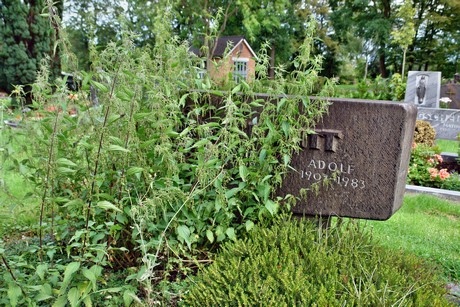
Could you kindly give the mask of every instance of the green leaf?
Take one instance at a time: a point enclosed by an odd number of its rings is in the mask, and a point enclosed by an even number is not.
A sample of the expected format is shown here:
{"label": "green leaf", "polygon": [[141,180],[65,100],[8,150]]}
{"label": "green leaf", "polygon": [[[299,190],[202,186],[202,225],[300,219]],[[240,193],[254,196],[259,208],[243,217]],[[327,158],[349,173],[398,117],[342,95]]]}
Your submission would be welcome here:
{"label": "green leaf", "polygon": [[232,240],[234,241],[236,240],[235,229],[232,227],[228,228],[227,229],[225,232],[228,237]]}
{"label": "green leaf", "polygon": [[64,295],[60,295],[62,296],[59,296],[57,300],[56,300],[52,306],[55,307],[65,307],[67,304],[67,297]]}
{"label": "green leaf", "polygon": [[219,91],[213,90],[215,91],[211,91],[211,94],[221,97],[225,96],[223,95],[225,94],[221,91]]}
{"label": "green leaf", "polygon": [[140,173],[141,173],[145,170],[141,167],[133,167],[129,168],[126,172],[126,175],[129,176]]}
{"label": "green leaf", "polygon": [[7,294],[10,301],[11,306],[15,307],[18,303],[20,296],[21,298],[22,292],[21,288],[14,283],[9,283]]}
{"label": "green leaf", "polygon": [[182,225],[177,228],[178,237],[184,241],[186,242],[186,243],[190,250],[191,248],[191,243],[190,238],[191,232],[189,228],[185,225]]}
{"label": "green leaf", "polygon": [[67,296],[71,306],[73,307],[78,305],[78,303],[80,296],[79,290],[75,287],[74,287],[70,289]]}
{"label": "green leaf", "polygon": [[179,135],[180,137],[184,137],[185,136],[190,132],[192,128],[190,127],[188,127],[184,129]]}
{"label": "green leaf", "polygon": [[101,201],[97,203],[96,207],[106,210],[113,210],[118,212],[122,212],[123,211],[115,206],[115,205],[108,201]]}
{"label": "green leaf", "polygon": [[262,149],[260,152],[259,157],[259,162],[262,163],[265,159],[267,154],[267,150],[266,149]]}
{"label": "green leaf", "polygon": [[60,158],[56,160],[56,163],[61,166],[76,167],[77,167],[77,164],[73,162],[68,159],[64,158]]}
{"label": "green leaf", "polygon": [[117,293],[122,291],[123,289],[123,287],[113,287],[111,288],[107,288],[103,290],[106,292],[113,293]]}
{"label": "green leaf", "polygon": [[91,283],[92,285],[93,291],[96,291],[97,281],[97,279],[95,275],[91,270],[87,269],[83,269],[82,274],[83,272],[83,276],[87,278]]}
{"label": "green leaf", "polygon": [[188,98],[189,94],[186,94],[182,95],[182,96],[179,101],[179,105],[183,107],[185,106],[186,100]]}
{"label": "green leaf", "polygon": [[84,204],[83,200],[79,199],[75,199],[71,200],[62,206],[65,207],[78,207]]}
{"label": "green leaf", "polygon": [[288,155],[284,155],[283,157],[284,165],[287,166],[289,164],[290,160],[290,156]]}
{"label": "green leaf", "polygon": [[90,84],[94,86],[95,88],[103,93],[104,93],[108,92],[108,88],[103,84],[93,80],[90,80]]}
{"label": "green leaf", "polygon": [[53,298],[53,296],[48,294],[40,293],[36,295],[34,299],[35,299],[35,301],[39,302],[47,300]]}
{"label": "green leaf", "polygon": [[124,291],[123,296],[123,301],[125,306],[130,306],[134,300],[139,303],[141,303],[141,301],[136,295],[133,291],[128,289],[129,290]]}
{"label": "green leaf", "polygon": [[166,131],[166,135],[171,138],[176,138],[180,136],[180,134],[178,132],[171,130],[167,132]]}
{"label": "green leaf", "polygon": [[282,107],[283,107],[287,100],[285,99],[287,98],[283,98],[278,102],[277,107],[277,113],[279,113]]}
{"label": "green leaf", "polygon": [[45,274],[48,270],[48,264],[44,263],[46,264],[41,264],[37,266],[36,270],[36,274],[38,275],[41,280],[44,280]]}
{"label": "green leaf", "polygon": [[271,215],[274,215],[276,213],[278,206],[276,203],[270,200],[267,200],[265,203],[265,208],[269,211]]}
{"label": "green leaf", "polygon": [[123,101],[128,102],[131,100],[131,97],[126,93],[122,91],[117,91],[115,95],[118,98]]}
{"label": "green leaf", "polygon": [[191,148],[193,148],[198,147],[198,148],[202,147],[209,142],[209,140],[205,138],[205,139],[200,140],[195,143]]}
{"label": "green leaf", "polygon": [[83,303],[84,303],[86,307],[91,307],[93,306],[92,304],[91,297],[92,296],[88,295],[83,299]]}
{"label": "green leaf", "polygon": [[109,139],[111,144],[113,144],[118,145],[123,147],[124,145],[124,141],[119,138],[114,136],[110,136],[108,137]]}
{"label": "green leaf", "polygon": [[235,94],[241,91],[241,84],[239,84],[233,88],[231,92],[233,93],[231,94]]}
{"label": "green leaf", "polygon": [[289,122],[285,121],[283,121],[282,124],[282,126],[281,126],[284,133],[287,138],[289,135],[290,126]]}
{"label": "green leaf", "polygon": [[245,180],[246,182],[246,178],[249,173],[249,171],[247,167],[245,166],[247,165],[241,164],[239,167],[239,172],[240,176],[244,182]]}
{"label": "green leaf", "polygon": [[75,272],[77,272],[80,267],[80,262],[72,262],[67,265],[65,270],[64,272],[64,276],[62,284],[60,289],[59,292],[61,295],[64,294],[65,290],[72,279]]}
{"label": "green leaf", "polygon": [[77,171],[76,170],[65,167],[58,167],[57,170],[58,175],[68,175],[73,174]]}
{"label": "green leaf", "polygon": [[214,235],[212,231],[208,229],[206,232],[206,235],[208,239],[211,242],[209,243],[213,243],[215,238],[214,239]]}
{"label": "green leaf", "polygon": [[248,220],[248,222],[247,220],[245,224],[246,230],[247,231],[249,232],[252,228],[253,228],[255,224],[250,220]]}
{"label": "green leaf", "polygon": [[110,151],[119,151],[128,153],[131,151],[121,146],[112,144],[112,145],[109,146],[107,150]]}

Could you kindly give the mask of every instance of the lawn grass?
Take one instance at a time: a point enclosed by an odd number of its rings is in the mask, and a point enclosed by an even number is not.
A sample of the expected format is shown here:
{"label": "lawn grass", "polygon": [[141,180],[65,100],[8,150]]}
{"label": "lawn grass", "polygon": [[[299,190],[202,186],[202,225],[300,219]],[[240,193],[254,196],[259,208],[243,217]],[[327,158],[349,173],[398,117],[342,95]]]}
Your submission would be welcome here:
{"label": "lawn grass", "polygon": [[[27,183],[23,176],[16,171],[14,166],[9,160],[4,161],[2,156],[0,167],[0,237],[13,234],[25,229],[30,230],[37,224],[38,218],[38,198],[33,196],[33,187]],[[8,127],[4,127],[1,131],[0,138],[0,147],[2,152],[8,150],[14,150],[18,158],[20,158],[21,152],[18,144],[8,138],[6,134],[14,133],[14,130]]]}
{"label": "lawn grass", "polygon": [[459,141],[449,140],[438,139],[437,141],[436,139],[436,144],[439,148],[441,152],[458,153],[459,151]]}
{"label": "lawn grass", "polygon": [[445,277],[452,280],[460,280],[460,203],[451,202],[428,195],[416,195],[410,194],[405,196],[402,208],[397,212],[387,221],[367,221],[368,226],[372,227],[373,234],[376,240],[381,244],[395,250],[402,250],[428,260],[433,261],[442,267]]}

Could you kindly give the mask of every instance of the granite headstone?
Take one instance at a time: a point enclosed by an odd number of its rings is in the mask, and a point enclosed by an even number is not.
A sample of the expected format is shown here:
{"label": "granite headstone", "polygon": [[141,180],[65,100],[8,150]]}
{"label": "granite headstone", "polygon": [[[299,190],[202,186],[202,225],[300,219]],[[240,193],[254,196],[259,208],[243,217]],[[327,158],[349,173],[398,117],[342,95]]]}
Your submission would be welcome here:
{"label": "granite headstone", "polygon": [[450,98],[451,101],[448,106],[451,109],[460,109],[460,83],[448,82],[450,83],[445,84],[441,86],[441,97],[446,97]]}
{"label": "granite headstone", "polygon": [[343,99],[332,99],[329,111],[315,127],[316,134],[305,134],[301,145],[302,149],[299,153],[293,156],[291,165],[295,170],[287,174],[279,191],[279,195],[291,194],[300,198],[292,210],[295,215],[341,216],[367,219],[386,220],[401,206],[404,193],[417,110],[416,105],[390,102]]}
{"label": "granite headstone", "polygon": [[456,109],[443,109],[423,108],[419,108],[418,111],[417,119],[427,121],[432,125],[436,132],[436,139],[458,140],[457,138],[460,133],[460,110]]}
{"label": "granite headstone", "polygon": [[439,108],[440,89],[441,79],[441,72],[423,71],[409,71],[408,75],[407,82],[405,97],[404,102],[416,105],[420,107],[433,108]]}

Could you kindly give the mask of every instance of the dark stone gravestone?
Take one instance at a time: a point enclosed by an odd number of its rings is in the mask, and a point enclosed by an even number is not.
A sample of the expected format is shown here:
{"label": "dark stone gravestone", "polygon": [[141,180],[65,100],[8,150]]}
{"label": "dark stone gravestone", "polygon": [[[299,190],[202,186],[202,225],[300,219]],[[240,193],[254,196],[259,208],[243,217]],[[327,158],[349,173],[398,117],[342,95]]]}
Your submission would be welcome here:
{"label": "dark stone gravestone", "polygon": [[329,111],[315,127],[316,134],[304,135],[300,153],[293,156],[291,165],[295,170],[287,174],[279,191],[280,195],[292,194],[301,198],[292,210],[295,215],[326,216],[338,216],[369,219],[386,220],[402,205],[417,110],[413,104],[345,99],[333,99]]}
{"label": "dark stone gravestone", "polygon": [[408,76],[405,97],[404,102],[417,105],[417,106],[431,108],[439,108],[440,89],[441,79],[441,72],[421,71],[409,71]]}
{"label": "dark stone gravestone", "polygon": [[451,101],[448,106],[448,108],[453,109],[460,109],[460,83],[459,83],[453,81],[441,86],[441,97],[447,97],[451,99]]}
{"label": "dark stone gravestone", "polygon": [[427,121],[432,125],[436,132],[436,139],[457,140],[457,137],[460,133],[460,110],[456,109],[443,109],[423,108],[419,108],[418,111],[417,119]]}

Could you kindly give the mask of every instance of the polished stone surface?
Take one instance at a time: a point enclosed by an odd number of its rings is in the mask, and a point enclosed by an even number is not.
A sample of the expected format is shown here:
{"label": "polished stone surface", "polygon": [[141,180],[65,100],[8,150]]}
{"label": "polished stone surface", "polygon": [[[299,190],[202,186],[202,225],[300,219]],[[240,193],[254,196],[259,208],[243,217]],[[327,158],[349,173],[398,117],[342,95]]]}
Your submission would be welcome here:
{"label": "polished stone surface", "polygon": [[422,108],[418,108],[418,112],[417,119],[427,121],[432,125],[436,132],[436,139],[457,140],[457,137],[460,133],[460,109],[442,109],[424,108],[420,107]]}
{"label": "polished stone surface", "polygon": [[404,102],[417,105],[418,107],[435,108],[439,108],[440,89],[441,81],[441,72],[423,71],[409,71],[408,75],[407,82],[405,97]]}

